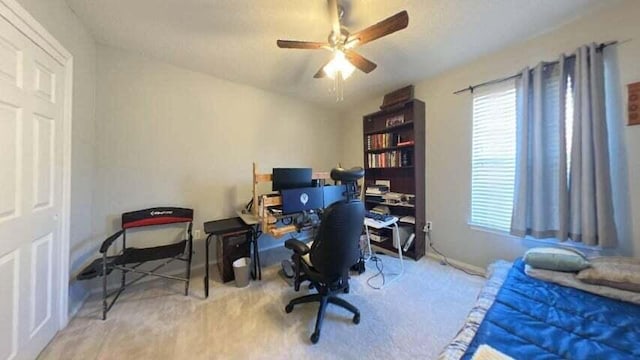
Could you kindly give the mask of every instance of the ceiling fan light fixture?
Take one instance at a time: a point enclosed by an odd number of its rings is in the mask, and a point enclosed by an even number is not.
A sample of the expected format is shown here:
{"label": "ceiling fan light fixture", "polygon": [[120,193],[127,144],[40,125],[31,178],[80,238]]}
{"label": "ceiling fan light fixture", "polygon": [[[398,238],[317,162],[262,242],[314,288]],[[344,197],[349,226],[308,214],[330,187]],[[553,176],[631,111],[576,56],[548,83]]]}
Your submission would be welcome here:
{"label": "ceiling fan light fixture", "polygon": [[348,61],[343,51],[339,50],[335,50],[333,59],[326,65],[325,65],[323,69],[326,75],[331,79],[335,79],[337,74],[340,72],[342,79],[346,79],[350,77],[353,73],[356,67]]}

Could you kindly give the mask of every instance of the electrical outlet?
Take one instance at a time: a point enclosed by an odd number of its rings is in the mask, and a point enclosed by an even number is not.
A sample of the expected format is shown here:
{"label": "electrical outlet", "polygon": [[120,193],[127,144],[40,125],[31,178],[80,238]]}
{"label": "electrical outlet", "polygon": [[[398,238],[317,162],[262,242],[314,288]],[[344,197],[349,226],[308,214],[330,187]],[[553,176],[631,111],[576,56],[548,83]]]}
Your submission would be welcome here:
{"label": "electrical outlet", "polygon": [[427,221],[425,227],[425,232],[429,232],[433,230],[433,223],[431,221]]}
{"label": "electrical outlet", "polygon": [[197,228],[194,232],[194,238],[196,239],[200,239],[201,231],[198,229]]}

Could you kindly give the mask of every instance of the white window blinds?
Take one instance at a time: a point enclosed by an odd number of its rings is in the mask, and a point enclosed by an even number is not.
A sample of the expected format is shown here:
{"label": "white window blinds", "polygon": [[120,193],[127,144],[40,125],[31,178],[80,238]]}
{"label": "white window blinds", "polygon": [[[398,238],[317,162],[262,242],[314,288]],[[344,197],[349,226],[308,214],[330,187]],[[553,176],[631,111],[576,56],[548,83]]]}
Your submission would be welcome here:
{"label": "white window blinds", "polygon": [[513,203],[516,145],[516,94],[514,82],[508,82],[476,90],[473,97],[473,129],[472,152],[471,224],[496,230],[509,231],[512,213]]}

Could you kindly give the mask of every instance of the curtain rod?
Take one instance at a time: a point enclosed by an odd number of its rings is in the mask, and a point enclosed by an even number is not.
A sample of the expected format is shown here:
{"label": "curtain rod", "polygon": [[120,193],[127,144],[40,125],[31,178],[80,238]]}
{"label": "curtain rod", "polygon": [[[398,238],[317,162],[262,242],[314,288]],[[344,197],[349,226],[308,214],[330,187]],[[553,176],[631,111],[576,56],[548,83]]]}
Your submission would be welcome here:
{"label": "curtain rod", "polygon": [[[472,93],[476,88],[494,84],[518,78],[523,74],[519,73],[506,77],[492,80],[478,84],[474,85],[470,85],[469,87],[455,91],[453,94],[457,95],[468,91]],[[596,47],[597,51],[602,51],[605,47],[619,43],[616,41],[612,41],[610,42],[602,43]],[[545,62],[545,64],[553,64],[559,61],[553,61],[551,62]],[[570,58],[575,57],[575,55],[570,55],[565,58]]]}

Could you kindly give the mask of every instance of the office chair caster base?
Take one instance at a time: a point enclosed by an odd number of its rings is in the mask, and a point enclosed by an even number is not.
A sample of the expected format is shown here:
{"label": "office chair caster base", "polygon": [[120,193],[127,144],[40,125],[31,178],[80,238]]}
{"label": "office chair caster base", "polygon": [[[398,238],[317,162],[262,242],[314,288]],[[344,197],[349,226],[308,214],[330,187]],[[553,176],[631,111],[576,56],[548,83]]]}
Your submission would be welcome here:
{"label": "office chair caster base", "polygon": [[356,314],[356,316],[355,314],[352,320],[354,324],[359,324],[360,322],[360,314]]}
{"label": "office chair caster base", "polygon": [[319,340],[320,335],[319,332],[315,332],[311,335],[310,339],[313,344],[316,344]]}
{"label": "office chair caster base", "polygon": [[291,304],[287,304],[285,307],[285,312],[287,313],[291,313],[293,310],[294,306]]}
{"label": "office chair caster base", "polygon": [[281,263],[282,270],[285,277],[290,279],[295,277],[295,273],[294,265],[291,261],[287,260],[283,260]]}

